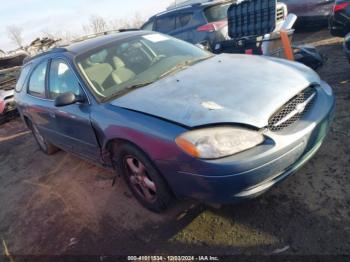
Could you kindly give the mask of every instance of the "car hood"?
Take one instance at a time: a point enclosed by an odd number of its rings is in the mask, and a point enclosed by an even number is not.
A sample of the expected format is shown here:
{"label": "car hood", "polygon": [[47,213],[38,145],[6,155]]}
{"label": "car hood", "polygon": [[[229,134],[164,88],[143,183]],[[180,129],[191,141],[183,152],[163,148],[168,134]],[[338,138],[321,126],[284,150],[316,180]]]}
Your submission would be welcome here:
{"label": "car hood", "polygon": [[285,103],[312,83],[320,83],[320,79],[314,71],[301,64],[279,59],[245,55],[231,55],[223,54],[209,59],[194,65],[171,76],[165,78],[145,87],[133,91],[112,101],[112,105],[148,114],[190,127],[223,123],[236,123],[254,126],[260,128],[267,126],[269,118]]}

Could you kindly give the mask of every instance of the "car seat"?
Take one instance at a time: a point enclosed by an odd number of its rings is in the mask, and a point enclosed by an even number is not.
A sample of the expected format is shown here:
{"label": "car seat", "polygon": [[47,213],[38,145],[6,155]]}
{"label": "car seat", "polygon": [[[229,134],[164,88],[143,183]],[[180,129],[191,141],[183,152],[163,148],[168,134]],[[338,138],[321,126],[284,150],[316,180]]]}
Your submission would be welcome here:
{"label": "car seat", "polygon": [[120,84],[128,81],[134,78],[135,77],[135,73],[126,67],[125,63],[119,57],[115,56],[114,58],[113,56],[113,61],[115,68],[115,69],[112,74],[112,77],[114,81],[116,84]]}

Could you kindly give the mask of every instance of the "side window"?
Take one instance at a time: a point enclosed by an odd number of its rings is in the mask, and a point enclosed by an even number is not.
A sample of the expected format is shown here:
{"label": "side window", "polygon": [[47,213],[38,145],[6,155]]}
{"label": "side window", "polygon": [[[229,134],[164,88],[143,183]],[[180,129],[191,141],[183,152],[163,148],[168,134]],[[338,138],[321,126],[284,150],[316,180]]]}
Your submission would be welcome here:
{"label": "side window", "polygon": [[211,23],[227,19],[227,16],[228,10],[231,4],[219,4],[214,6],[213,6],[206,9],[205,10],[204,12],[206,17],[208,21],[208,23]]}
{"label": "side window", "polygon": [[156,24],[156,28],[158,32],[164,33],[168,33],[174,30],[175,28],[175,17],[173,16],[164,16],[166,17],[161,17],[157,18]]}
{"label": "side window", "polygon": [[77,95],[81,95],[81,90],[78,82],[74,74],[70,68],[66,63],[66,62],[60,59],[56,59],[51,62],[49,77],[49,98],[54,99],[58,96],[62,94],[67,92],[71,92]]}
{"label": "side window", "polygon": [[152,21],[146,24],[142,27],[142,30],[151,31],[153,31],[154,21]]}
{"label": "side window", "polygon": [[25,82],[25,80],[26,80],[31,68],[31,65],[29,64],[25,66],[24,66],[21,71],[20,77],[18,79],[15,87],[15,91],[17,92],[21,92],[22,89]]}
{"label": "side window", "polygon": [[47,66],[47,61],[45,61],[35,68],[30,78],[29,82],[28,93],[34,96],[40,97],[43,98],[45,97],[45,82]]}
{"label": "side window", "polygon": [[176,28],[181,28],[186,26],[191,22],[193,14],[192,13],[188,13],[186,14],[181,14],[176,17]]}

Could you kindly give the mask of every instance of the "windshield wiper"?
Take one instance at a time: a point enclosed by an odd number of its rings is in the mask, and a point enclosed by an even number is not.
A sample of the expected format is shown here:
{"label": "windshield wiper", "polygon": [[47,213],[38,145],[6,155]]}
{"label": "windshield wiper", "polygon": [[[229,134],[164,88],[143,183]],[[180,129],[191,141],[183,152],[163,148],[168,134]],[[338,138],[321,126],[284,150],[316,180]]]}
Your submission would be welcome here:
{"label": "windshield wiper", "polygon": [[106,97],[107,98],[103,99],[103,102],[110,100],[114,98],[125,94],[132,91],[133,90],[149,85],[155,82],[153,81],[149,81],[147,82],[139,83],[125,87],[124,89],[111,95],[112,96]]}
{"label": "windshield wiper", "polygon": [[183,63],[181,63],[171,68],[167,71],[160,75],[158,79],[160,79],[177,72],[182,69],[187,68],[189,66],[207,59],[213,56],[208,56],[210,57],[206,57],[198,59],[188,60]]}
{"label": "windshield wiper", "polygon": [[171,68],[159,76],[159,79],[161,79],[165,77],[174,73],[175,73],[180,70],[188,67],[189,66],[186,61],[185,63],[182,63],[175,66]]}
{"label": "windshield wiper", "polygon": [[124,91],[128,92],[129,91],[139,88],[149,85],[155,82],[153,81],[149,81],[147,82],[139,83],[129,86],[126,87]]}

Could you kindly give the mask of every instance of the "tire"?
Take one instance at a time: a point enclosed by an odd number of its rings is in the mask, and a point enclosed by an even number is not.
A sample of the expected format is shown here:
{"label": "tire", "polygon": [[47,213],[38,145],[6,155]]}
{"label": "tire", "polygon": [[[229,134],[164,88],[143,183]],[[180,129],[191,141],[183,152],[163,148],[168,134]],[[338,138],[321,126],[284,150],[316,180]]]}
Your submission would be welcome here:
{"label": "tire", "polygon": [[48,155],[52,155],[58,151],[59,151],[59,149],[42,136],[39,130],[36,125],[30,122],[29,121],[29,125],[35,139],[41,151]]}
{"label": "tire", "polygon": [[114,152],[114,161],[116,164],[118,174],[121,174],[135,197],[141,205],[154,212],[160,213],[169,207],[173,199],[172,193],[160,173],[154,165],[144,153],[133,145],[125,143],[118,146]]}

